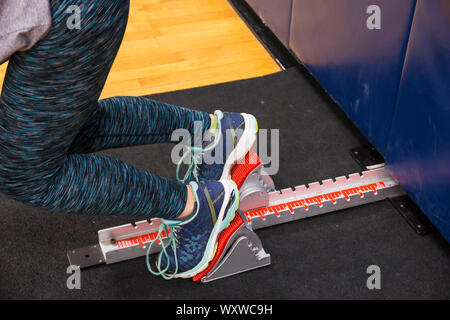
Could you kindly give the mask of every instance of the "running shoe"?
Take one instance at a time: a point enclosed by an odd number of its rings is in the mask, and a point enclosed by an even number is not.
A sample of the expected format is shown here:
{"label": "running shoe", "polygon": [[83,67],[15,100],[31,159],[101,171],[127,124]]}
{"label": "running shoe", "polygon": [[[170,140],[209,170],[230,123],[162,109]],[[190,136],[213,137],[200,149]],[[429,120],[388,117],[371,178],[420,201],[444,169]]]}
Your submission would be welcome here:
{"label": "running shoe", "polygon": [[[166,279],[179,278],[191,278],[205,269],[214,256],[217,245],[217,240],[222,230],[228,227],[234,217],[239,205],[239,192],[235,183],[231,179],[222,181],[214,181],[190,182],[195,201],[194,213],[182,220],[167,220],[163,219],[158,231],[158,235],[149,245],[147,253],[147,265],[150,272],[155,275],[159,275]],[[154,243],[162,243],[162,249],[157,259],[155,271],[150,263],[149,254]],[[163,240],[168,235],[167,239]]]}

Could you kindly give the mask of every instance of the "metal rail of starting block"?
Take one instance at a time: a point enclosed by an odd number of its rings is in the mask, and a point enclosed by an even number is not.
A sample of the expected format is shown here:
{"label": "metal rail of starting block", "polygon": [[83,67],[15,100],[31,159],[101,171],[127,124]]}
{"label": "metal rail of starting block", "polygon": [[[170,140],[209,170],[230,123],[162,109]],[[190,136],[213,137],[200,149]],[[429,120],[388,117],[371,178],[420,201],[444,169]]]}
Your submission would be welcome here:
{"label": "metal rail of starting block", "polygon": [[[395,197],[406,193],[384,167],[357,173],[277,191],[271,178],[264,172],[263,165],[253,149],[246,158],[246,163],[236,165],[232,177],[240,188],[240,205],[237,216],[230,225],[219,237],[216,255],[207,268],[192,280],[197,281],[208,282],[243,272],[270,265],[270,254],[266,253],[260,240],[254,230],[302,219]],[[84,268],[105,263],[110,264],[144,256],[146,256],[148,243],[156,238],[158,228],[161,222],[158,218],[119,226],[98,231],[98,243],[84,248],[69,250],[67,254],[70,264]],[[160,252],[161,244],[152,247],[151,254]]]}

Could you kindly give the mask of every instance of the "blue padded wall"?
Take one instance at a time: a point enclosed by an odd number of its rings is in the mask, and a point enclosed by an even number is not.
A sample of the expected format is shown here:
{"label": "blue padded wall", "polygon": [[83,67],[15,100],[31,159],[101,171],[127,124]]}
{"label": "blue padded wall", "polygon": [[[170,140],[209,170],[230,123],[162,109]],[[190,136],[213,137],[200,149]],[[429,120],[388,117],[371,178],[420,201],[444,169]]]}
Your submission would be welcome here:
{"label": "blue padded wall", "polygon": [[[386,149],[386,142],[393,114],[415,4],[415,0],[294,0],[290,36],[290,47],[316,78],[366,136],[380,151],[384,156]],[[378,5],[381,9],[381,30],[369,30],[365,24],[370,15],[366,12],[369,5]]]}
{"label": "blue padded wall", "polygon": [[289,38],[290,26],[291,18],[292,0],[246,0],[262,20],[274,33],[283,43],[286,46],[288,46]]}
{"label": "blue padded wall", "polygon": [[387,147],[387,162],[388,168],[399,181],[411,197],[429,217],[445,237],[450,241],[450,0],[418,0],[411,30],[410,39],[405,60],[405,65],[401,81],[396,110]]}

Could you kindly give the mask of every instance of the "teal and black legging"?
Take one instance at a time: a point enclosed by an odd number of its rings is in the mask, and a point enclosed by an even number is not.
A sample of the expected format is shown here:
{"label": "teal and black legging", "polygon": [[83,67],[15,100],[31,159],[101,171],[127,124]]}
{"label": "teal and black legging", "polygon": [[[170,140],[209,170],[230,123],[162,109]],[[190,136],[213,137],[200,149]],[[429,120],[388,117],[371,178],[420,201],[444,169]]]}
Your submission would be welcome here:
{"label": "teal and black legging", "polygon": [[[69,213],[76,212],[88,214],[126,214],[173,219],[183,211],[187,196],[186,188],[180,183],[139,170],[117,159],[90,153],[103,149],[166,142],[170,142],[171,133],[176,129],[183,128],[193,133],[195,121],[203,121],[203,128],[210,128],[210,119],[208,114],[170,105],[139,97],[118,97],[98,101],[101,92],[125,32],[129,9],[129,0],[51,0],[52,14],[52,27],[48,35],[29,51],[16,53],[10,58],[0,101],[0,191],[14,199],[35,207]],[[66,11],[70,5],[78,5],[81,10],[81,29],[68,29],[67,20],[70,16]]]}

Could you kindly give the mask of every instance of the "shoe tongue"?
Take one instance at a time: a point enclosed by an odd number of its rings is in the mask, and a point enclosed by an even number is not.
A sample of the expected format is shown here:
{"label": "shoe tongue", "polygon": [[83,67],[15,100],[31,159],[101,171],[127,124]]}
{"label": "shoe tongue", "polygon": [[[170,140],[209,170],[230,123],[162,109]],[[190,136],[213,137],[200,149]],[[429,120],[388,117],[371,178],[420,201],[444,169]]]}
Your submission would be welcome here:
{"label": "shoe tongue", "polygon": [[201,134],[195,134],[194,137],[193,141],[191,146],[193,147],[200,148],[200,147],[204,149],[212,143],[214,142],[215,137],[215,133],[214,133],[209,130],[208,130]]}

